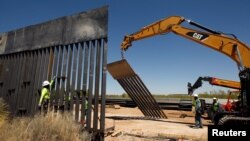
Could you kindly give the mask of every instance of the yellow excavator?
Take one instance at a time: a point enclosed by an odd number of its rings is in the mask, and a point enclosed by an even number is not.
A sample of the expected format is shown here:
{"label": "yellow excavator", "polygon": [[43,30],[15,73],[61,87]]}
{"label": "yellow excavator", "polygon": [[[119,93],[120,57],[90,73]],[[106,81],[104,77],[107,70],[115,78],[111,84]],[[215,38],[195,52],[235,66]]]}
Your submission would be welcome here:
{"label": "yellow excavator", "polygon": [[[227,34],[222,32],[218,32],[203,26],[193,21],[184,18],[180,16],[171,16],[158,21],[144,27],[138,31],[132,34],[125,36],[121,44],[122,56],[123,58],[123,53],[130,47],[132,46],[132,42],[143,39],[151,37],[158,35],[166,34],[170,32],[174,33],[190,40],[198,43],[210,48],[223,54],[229,57],[234,61],[235,61],[237,65],[239,70],[239,74],[241,90],[239,99],[240,103],[239,106],[238,111],[232,112],[225,112],[217,114],[215,118],[215,124],[223,125],[246,124],[250,124],[250,48],[244,43],[237,39],[235,35],[231,34]],[[181,26],[182,22],[186,22],[193,26],[201,30],[192,29]]]}

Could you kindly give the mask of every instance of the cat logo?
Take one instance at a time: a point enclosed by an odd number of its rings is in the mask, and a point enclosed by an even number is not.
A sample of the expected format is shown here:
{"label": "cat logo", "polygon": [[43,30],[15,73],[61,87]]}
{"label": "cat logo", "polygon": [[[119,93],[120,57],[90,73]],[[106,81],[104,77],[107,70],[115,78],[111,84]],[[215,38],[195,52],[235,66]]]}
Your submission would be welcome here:
{"label": "cat logo", "polygon": [[194,33],[193,36],[195,38],[199,40],[201,39],[203,35],[198,33]]}
{"label": "cat logo", "polygon": [[209,35],[202,33],[192,32],[188,32],[187,35],[198,40],[202,40],[201,41],[207,38]]}

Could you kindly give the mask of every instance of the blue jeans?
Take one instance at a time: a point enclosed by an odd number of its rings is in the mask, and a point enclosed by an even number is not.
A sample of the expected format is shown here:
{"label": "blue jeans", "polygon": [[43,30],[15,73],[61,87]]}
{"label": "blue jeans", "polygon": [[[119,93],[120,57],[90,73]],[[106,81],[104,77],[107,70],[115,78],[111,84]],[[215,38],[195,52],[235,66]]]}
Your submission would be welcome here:
{"label": "blue jeans", "polygon": [[201,118],[201,114],[196,112],[195,117],[195,126],[201,128],[203,127]]}

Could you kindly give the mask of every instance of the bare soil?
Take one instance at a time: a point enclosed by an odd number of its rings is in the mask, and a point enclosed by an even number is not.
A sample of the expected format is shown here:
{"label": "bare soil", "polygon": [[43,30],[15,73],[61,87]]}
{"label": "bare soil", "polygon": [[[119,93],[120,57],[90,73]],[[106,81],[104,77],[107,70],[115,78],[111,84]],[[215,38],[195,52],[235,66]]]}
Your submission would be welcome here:
{"label": "bare soil", "polygon": [[[121,107],[117,109],[113,108],[106,108],[106,128],[114,126],[114,131],[109,133],[105,139],[107,141],[141,141],[170,140],[195,140],[199,141],[203,140],[207,140],[207,125],[211,124],[210,120],[202,119],[203,123],[203,128],[195,129],[190,127],[194,125],[194,115],[192,111],[163,110],[168,117],[168,119],[153,119],[147,120],[149,119],[139,118],[144,116],[138,108],[129,108]],[[184,115],[184,118],[179,116]]]}

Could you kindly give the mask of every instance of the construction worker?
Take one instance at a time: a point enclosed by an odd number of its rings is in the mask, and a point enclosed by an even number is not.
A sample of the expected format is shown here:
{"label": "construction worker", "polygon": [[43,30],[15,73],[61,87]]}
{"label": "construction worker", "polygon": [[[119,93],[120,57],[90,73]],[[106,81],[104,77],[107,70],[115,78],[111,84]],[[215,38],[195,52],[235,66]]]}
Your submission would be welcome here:
{"label": "construction worker", "polygon": [[50,83],[48,80],[43,81],[42,86],[41,95],[40,97],[38,106],[40,110],[41,110],[43,106],[43,110],[46,112],[47,111],[50,97],[50,92],[52,88],[53,90],[54,84],[56,77],[53,77],[53,78]]}
{"label": "construction worker", "polygon": [[86,124],[86,119],[88,111],[88,101],[89,100],[85,99],[85,103],[84,108],[85,116],[81,121],[81,123],[85,128]]}
{"label": "construction worker", "polygon": [[86,98],[85,103],[85,116],[87,116],[88,106],[88,100]]}
{"label": "construction worker", "polygon": [[193,94],[193,95],[195,102],[195,127],[193,128],[203,128],[201,116],[202,112],[201,102],[198,97],[198,94]]}
{"label": "construction worker", "polygon": [[218,112],[220,107],[219,103],[218,102],[216,97],[213,98],[212,110],[214,113],[214,114]]}
{"label": "construction worker", "polygon": [[216,97],[213,97],[213,101],[212,105],[210,109],[211,113],[211,118],[213,122],[214,116],[217,115],[215,114],[219,112],[220,108],[220,104],[218,102]]}

